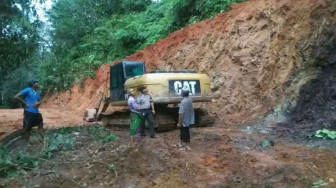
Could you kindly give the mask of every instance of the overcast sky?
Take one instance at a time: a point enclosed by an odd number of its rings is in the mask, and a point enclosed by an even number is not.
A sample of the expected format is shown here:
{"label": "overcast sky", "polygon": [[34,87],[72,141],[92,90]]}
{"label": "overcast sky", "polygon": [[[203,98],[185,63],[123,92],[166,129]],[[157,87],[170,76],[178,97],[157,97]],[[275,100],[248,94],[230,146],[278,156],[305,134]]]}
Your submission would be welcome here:
{"label": "overcast sky", "polygon": [[52,0],[45,0],[45,2],[41,3],[38,1],[33,1],[33,5],[36,7],[37,13],[37,14],[39,18],[42,22],[47,22],[48,20],[47,16],[46,15],[46,11],[50,10],[52,7]]}

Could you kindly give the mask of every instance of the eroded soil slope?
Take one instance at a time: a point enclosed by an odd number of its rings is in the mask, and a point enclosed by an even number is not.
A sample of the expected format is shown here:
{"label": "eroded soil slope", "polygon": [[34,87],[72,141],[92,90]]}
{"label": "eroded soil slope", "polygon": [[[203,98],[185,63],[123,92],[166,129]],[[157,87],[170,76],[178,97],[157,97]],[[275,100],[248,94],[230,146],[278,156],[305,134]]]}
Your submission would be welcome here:
{"label": "eroded soil slope", "polygon": [[336,23],[335,19],[336,5],[334,1],[328,5],[330,6],[328,11],[322,10],[318,10],[311,16],[315,21],[313,22],[312,31],[308,38],[301,43],[300,47],[302,56],[306,63],[305,66],[305,70],[295,76],[292,83],[307,80],[305,84],[300,87],[299,94],[296,99],[292,99],[292,104],[288,110],[288,121],[282,123],[278,126],[276,131],[280,133],[283,131],[288,132],[289,129],[292,133],[306,135],[310,132],[325,128],[335,130],[336,116],[336,79],[335,75],[336,71]]}

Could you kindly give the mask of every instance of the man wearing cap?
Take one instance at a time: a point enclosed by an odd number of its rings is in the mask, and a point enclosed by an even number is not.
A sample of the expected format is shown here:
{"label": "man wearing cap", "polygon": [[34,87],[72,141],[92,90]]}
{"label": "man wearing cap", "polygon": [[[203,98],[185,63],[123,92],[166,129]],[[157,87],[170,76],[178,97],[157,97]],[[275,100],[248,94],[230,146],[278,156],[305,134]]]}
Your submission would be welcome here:
{"label": "man wearing cap", "polygon": [[151,95],[150,95],[146,86],[142,86],[138,89],[141,93],[141,94],[137,99],[138,102],[140,106],[140,110],[142,118],[141,129],[141,137],[145,137],[145,122],[147,119],[149,129],[149,133],[151,138],[156,138],[154,131],[154,122],[153,115],[155,115],[154,103],[153,102]]}
{"label": "man wearing cap", "polygon": [[182,96],[183,98],[180,105],[178,113],[179,113],[179,120],[177,125],[180,129],[180,135],[181,145],[178,145],[182,147],[184,147],[180,149],[190,150],[190,145],[189,147],[190,139],[190,135],[189,126],[195,123],[195,121],[193,103],[190,97],[189,96],[189,91],[187,88],[183,88],[182,91]]}
{"label": "man wearing cap", "polygon": [[128,107],[130,111],[130,117],[131,121],[130,128],[130,142],[129,146],[132,147],[134,146],[134,137],[141,123],[141,119],[139,109],[140,109],[138,104],[135,98],[134,97],[135,93],[134,89],[128,89],[127,92],[129,97],[128,98]]}
{"label": "man wearing cap", "polygon": [[27,141],[29,141],[30,133],[32,127],[38,126],[38,130],[42,130],[43,128],[43,120],[42,116],[39,112],[38,108],[40,104],[40,95],[38,91],[37,90],[39,86],[38,82],[37,80],[33,80],[28,83],[29,87],[24,89],[14,96],[14,98],[20,101],[25,105],[24,112],[23,126],[24,136]]}

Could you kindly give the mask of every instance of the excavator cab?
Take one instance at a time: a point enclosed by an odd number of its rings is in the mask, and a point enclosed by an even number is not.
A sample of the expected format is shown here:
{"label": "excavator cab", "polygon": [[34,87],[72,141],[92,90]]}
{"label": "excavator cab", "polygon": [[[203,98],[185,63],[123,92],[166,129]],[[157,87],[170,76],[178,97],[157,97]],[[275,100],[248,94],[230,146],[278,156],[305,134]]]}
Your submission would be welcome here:
{"label": "excavator cab", "polygon": [[146,71],[144,62],[128,61],[122,61],[110,67],[110,79],[111,77],[110,84],[110,101],[114,102],[115,101],[125,101],[125,91],[124,84],[127,79],[130,78],[141,75],[145,74]]}

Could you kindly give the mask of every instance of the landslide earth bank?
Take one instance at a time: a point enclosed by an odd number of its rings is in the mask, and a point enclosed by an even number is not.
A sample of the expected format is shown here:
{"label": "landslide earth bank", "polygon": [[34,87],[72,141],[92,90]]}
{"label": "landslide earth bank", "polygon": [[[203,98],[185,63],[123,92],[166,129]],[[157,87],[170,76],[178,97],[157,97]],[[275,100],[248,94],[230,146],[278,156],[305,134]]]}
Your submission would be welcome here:
{"label": "landslide earth bank", "polygon": [[[302,0],[298,1],[286,0],[251,0],[246,2],[233,5],[231,11],[219,14],[215,18],[192,25],[170,34],[166,39],[160,40],[155,44],[126,58],[130,60],[146,61],[147,70],[158,69],[168,70],[185,69],[193,69],[210,75],[212,79],[212,89],[217,102],[205,105],[209,111],[218,115],[220,122],[231,123],[241,123],[255,120],[271,111],[278,105],[289,99],[295,102],[299,99],[300,87],[316,77],[318,67],[315,62],[322,59],[315,56],[310,55],[317,47],[328,41],[329,37],[318,37],[335,24],[335,14],[336,2],[332,0],[321,1],[313,0]],[[116,62],[101,66],[97,71],[95,79],[88,79],[82,84],[76,84],[71,90],[51,95],[45,105],[55,105],[80,110],[97,106],[105,86],[108,82],[108,76],[109,66]],[[332,32],[327,35],[336,35]],[[322,51],[327,50],[322,46]]]}

